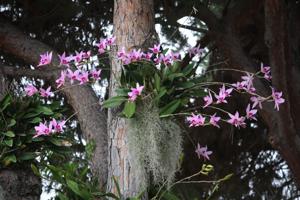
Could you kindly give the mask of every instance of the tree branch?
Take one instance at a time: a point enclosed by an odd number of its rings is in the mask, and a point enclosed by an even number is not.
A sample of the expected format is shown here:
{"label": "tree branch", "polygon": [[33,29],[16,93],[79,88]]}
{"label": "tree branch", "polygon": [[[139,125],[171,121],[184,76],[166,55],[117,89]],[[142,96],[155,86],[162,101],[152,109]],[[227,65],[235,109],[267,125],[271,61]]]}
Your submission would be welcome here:
{"label": "tree branch", "polygon": [[[204,48],[209,44],[210,40],[210,37],[208,32],[207,34],[197,41],[196,45],[194,46],[196,47],[200,45],[202,47],[200,48]],[[187,53],[182,60],[180,64],[181,68],[182,68],[186,67],[193,58],[195,56],[190,57],[189,53]]]}
{"label": "tree branch", "polygon": [[181,28],[188,29],[189,30],[203,33],[207,33],[209,31],[206,29],[200,28],[192,26],[181,24],[177,22],[177,26]]}
{"label": "tree branch", "polygon": [[46,70],[48,71],[36,70],[32,70],[32,69],[16,67],[0,64],[0,72],[1,74],[13,77],[25,77],[23,76],[30,77],[39,78],[47,80],[52,80],[52,78],[56,76],[57,72],[58,71],[52,71]]}
{"label": "tree branch", "polygon": [[[81,86],[69,87],[71,83],[66,83],[66,89],[62,90],[62,92],[67,98],[68,102],[73,108],[76,111],[78,120],[82,131],[88,141],[94,141],[96,145],[93,157],[91,163],[91,167],[94,175],[98,176],[98,180],[101,188],[105,185],[107,180],[107,147],[107,136],[106,111],[101,109],[101,107],[98,102],[98,98],[90,86],[86,85]],[[0,48],[6,52],[24,60],[26,62],[30,64],[37,64],[40,58],[39,55],[47,51],[53,51],[53,61],[51,66],[47,66],[42,70],[49,69],[55,69],[58,65],[58,59],[56,51],[52,48],[37,40],[31,38],[9,23],[2,20],[0,20]],[[38,72],[28,72],[27,70],[28,75],[37,75],[42,72],[39,69]],[[9,74],[13,74],[13,72],[7,69]],[[58,69],[56,76],[57,78],[59,75],[59,71]],[[51,80],[55,82],[55,79]]]}

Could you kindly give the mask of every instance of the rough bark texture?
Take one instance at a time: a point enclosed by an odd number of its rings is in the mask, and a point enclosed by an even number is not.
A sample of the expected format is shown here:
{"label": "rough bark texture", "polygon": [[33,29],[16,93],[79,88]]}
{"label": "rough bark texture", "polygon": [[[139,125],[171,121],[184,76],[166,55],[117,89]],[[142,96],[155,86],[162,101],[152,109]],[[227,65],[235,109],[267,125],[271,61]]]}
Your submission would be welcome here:
{"label": "rough bark texture", "polygon": [[[100,187],[102,187],[106,184],[107,176],[107,149],[106,114],[104,110],[101,110],[98,99],[90,86],[74,86],[70,87],[70,85],[66,84],[66,89],[62,90],[62,93],[67,97],[68,103],[72,106],[75,111],[80,124],[81,130],[88,141],[94,140],[96,145],[95,151],[91,163],[92,172],[98,177]],[[53,51],[53,65],[43,67],[39,70],[42,74],[49,73],[49,77],[44,77],[50,79],[54,82],[55,78],[59,77],[58,73],[61,70],[57,70],[58,60],[57,53],[50,47],[40,42],[25,35],[20,31],[8,23],[0,21],[0,48],[8,53],[12,54],[30,64],[37,64],[39,61],[39,55],[47,51]],[[19,72],[15,75],[19,76]]]}
{"label": "rough bark texture", "polygon": [[0,186],[1,187],[2,187],[2,191],[3,193],[1,195],[1,188],[0,187],[0,192],[0,200],[39,200],[42,191],[42,187],[40,178],[34,175],[30,168],[24,168],[20,169],[5,169],[0,171]]}
{"label": "rough bark texture", "polygon": [[299,86],[299,68],[295,64],[292,58],[292,53],[291,44],[289,38],[288,21],[289,22],[287,5],[284,1],[276,0],[266,0],[265,3],[266,41],[269,48],[270,65],[272,66],[273,85],[279,90],[283,92],[286,101],[280,108],[279,115],[276,116],[276,122],[271,129],[271,133],[276,140],[275,146],[280,152],[282,156],[288,163],[294,175],[295,180],[300,186],[300,155],[299,118],[300,120],[299,111],[300,107],[299,102],[299,97],[300,93]]}
{"label": "rough bark texture", "polygon": [[[144,49],[152,45],[156,35],[154,27],[154,19],[153,0],[115,0],[114,9],[114,34],[116,38],[117,49],[124,47],[128,50],[135,48],[139,48]],[[140,178],[135,174],[135,170],[132,166],[131,161],[130,153],[128,150],[127,136],[128,124],[124,118],[117,117],[117,110],[110,110],[108,116],[109,151],[109,158],[108,156],[109,163],[108,184],[108,191],[116,192],[116,188],[111,179],[114,176],[119,183],[121,191],[124,197],[135,196],[139,191],[139,185],[136,184],[136,180]],[[110,87],[110,97],[115,95],[115,90],[118,86],[118,82],[120,79],[122,66],[120,62],[113,58],[112,65]]]}

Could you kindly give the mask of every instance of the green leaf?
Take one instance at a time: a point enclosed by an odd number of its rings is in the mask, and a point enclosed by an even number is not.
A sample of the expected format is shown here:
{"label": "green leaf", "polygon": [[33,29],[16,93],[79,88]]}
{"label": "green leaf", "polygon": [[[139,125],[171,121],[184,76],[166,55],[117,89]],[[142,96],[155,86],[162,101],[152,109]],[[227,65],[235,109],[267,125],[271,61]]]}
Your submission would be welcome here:
{"label": "green leaf", "polygon": [[162,53],[163,54],[165,55],[169,50],[169,48],[167,48],[163,50]]}
{"label": "green leaf", "polygon": [[173,73],[177,72],[180,67],[181,67],[181,63],[176,61],[177,62],[174,62],[172,66],[170,68]]}
{"label": "green leaf", "polygon": [[118,198],[122,198],[120,197],[122,196],[119,184],[116,179],[114,175],[113,177],[112,177],[117,190],[118,196]]}
{"label": "green leaf", "polygon": [[51,137],[50,136],[48,140],[53,144],[57,146],[64,146],[64,143],[63,145],[64,141],[64,140],[57,138]]}
{"label": "green leaf", "polygon": [[158,92],[160,90],[161,82],[160,76],[156,73],[154,76],[154,82],[155,88]]}
{"label": "green leaf", "polygon": [[127,100],[127,98],[122,96],[115,96],[108,99],[109,100],[104,101],[102,106],[105,108],[109,108],[116,107],[120,105]]}
{"label": "green leaf", "polygon": [[128,96],[128,92],[130,92],[130,90],[126,88],[119,88],[114,91],[116,92],[118,96]]}
{"label": "green leaf", "polygon": [[79,187],[77,183],[71,180],[66,180],[67,185],[72,191],[80,196],[81,194]]}
{"label": "green leaf", "polygon": [[17,161],[16,156],[13,154],[11,154],[5,157],[4,158],[3,160],[4,166],[8,166],[9,164],[13,162],[14,163],[18,162]]}
{"label": "green leaf", "polygon": [[39,111],[44,114],[47,115],[52,115],[53,113],[53,112],[50,108],[43,106],[39,106],[38,108],[38,112]]}
{"label": "green leaf", "polygon": [[6,131],[8,132],[4,132],[4,135],[10,137],[15,137],[15,136],[14,132],[10,131]]}
{"label": "green leaf", "polygon": [[30,121],[28,122],[31,123],[35,124],[41,122],[42,120],[40,117],[36,117],[34,118]]}
{"label": "green leaf", "polygon": [[11,119],[9,125],[8,123],[8,127],[11,127],[15,125],[16,124],[16,120],[15,119]]}
{"label": "green leaf", "polygon": [[225,177],[220,180],[221,181],[225,181],[230,179],[234,174],[232,173],[225,176]]}
{"label": "green leaf", "polygon": [[33,172],[35,175],[40,177],[41,175],[37,167],[33,164],[31,164],[31,168]]}
{"label": "green leaf", "polygon": [[19,157],[18,155],[18,160],[21,160],[22,161],[35,159],[38,155],[36,152],[26,152],[22,153]]}
{"label": "green leaf", "polygon": [[74,181],[69,179],[66,180],[67,185],[74,193],[78,195],[84,199],[91,199],[91,195],[86,191],[82,191],[79,189],[79,185]]}
{"label": "green leaf", "polygon": [[29,112],[31,113],[26,113],[28,114],[24,115],[23,119],[24,117],[25,119],[34,117],[40,114],[42,112]]}
{"label": "green leaf", "polygon": [[121,199],[114,194],[112,193],[106,193],[96,192],[91,194],[95,195],[93,196],[100,197],[110,197],[114,199],[118,199],[116,200]]}
{"label": "green leaf", "polygon": [[168,74],[168,79],[172,81],[176,78],[182,77],[185,75],[182,73],[173,73],[169,75]]}
{"label": "green leaf", "polygon": [[3,111],[7,108],[7,106],[11,104],[12,99],[11,95],[7,94],[9,95],[6,95],[0,103],[0,110]]}
{"label": "green leaf", "polygon": [[154,99],[154,101],[157,101],[167,93],[167,92],[166,88],[161,88],[161,89],[157,95]]}
{"label": "green leaf", "polygon": [[208,93],[203,90],[199,89],[196,90],[192,90],[192,92],[191,92],[194,97],[205,97],[207,94]]}
{"label": "green leaf", "polygon": [[11,139],[6,139],[8,140],[4,140],[4,142],[7,146],[12,147],[13,145],[13,140]]}
{"label": "green leaf", "polygon": [[63,194],[62,193],[58,193],[58,196],[59,200],[69,200],[69,198]]}
{"label": "green leaf", "polygon": [[167,115],[171,114],[180,106],[181,102],[181,101],[179,98],[178,100],[174,100],[162,108],[161,109],[160,113],[160,117],[167,117]]}
{"label": "green leaf", "polygon": [[127,101],[125,104],[124,108],[122,113],[128,118],[131,118],[135,112],[136,108],[136,104],[135,102]]}
{"label": "green leaf", "polygon": [[195,83],[188,81],[184,82],[183,82],[179,84],[178,83],[178,87],[182,89],[187,89],[192,87],[195,86]]}
{"label": "green leaf", "polygon": [[163,198],[167,200],[180,200],[180,198],[179,198],[174,194],[170,192],[169,193],[168,191],[164,193]]}
{"label": "green leaf", "polygon": [[193,70],[193,66],[195,65],[192,64],[190,64],[186,66],[182,71],[182,73],[185,75],[183,76],[187,76],[186,77],[190,75],[190,74]]}

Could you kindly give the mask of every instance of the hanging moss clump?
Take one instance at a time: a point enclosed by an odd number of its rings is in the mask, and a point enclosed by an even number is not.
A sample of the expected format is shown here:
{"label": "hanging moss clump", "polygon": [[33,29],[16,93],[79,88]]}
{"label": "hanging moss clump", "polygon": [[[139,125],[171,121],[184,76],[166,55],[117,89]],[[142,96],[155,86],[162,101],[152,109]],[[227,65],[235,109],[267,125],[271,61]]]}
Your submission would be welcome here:
{"label": "hanging moss clump", "polygon": [[128,136],[129,149],[131,153],[131,159],[139,177],[143,177],[138,180],[141,189],[145,189],[149,185],[149,181],[151,177],[151,184],[160,184],[166,181],[170,183],[173,179],[178,166],[178,162],[182,149],[182,130],[175,122],[170,119],[161,119],[159,116],[159,110],[157,106],[155,106],[153,102],[148,100],[148,101],[139,106],[134,119],[130,119],[130,128]]}

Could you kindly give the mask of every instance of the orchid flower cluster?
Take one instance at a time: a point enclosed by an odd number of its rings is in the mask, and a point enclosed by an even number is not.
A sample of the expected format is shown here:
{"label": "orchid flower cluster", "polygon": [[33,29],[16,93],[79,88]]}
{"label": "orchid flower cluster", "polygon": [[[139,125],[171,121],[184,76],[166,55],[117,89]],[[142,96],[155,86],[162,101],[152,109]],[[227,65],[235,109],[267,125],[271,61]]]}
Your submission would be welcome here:
{"label": "orchid flower cluster", "polygon": [[[97,70],[96,68],[89,70],[84,69],[83,65],[87,63],[91,56],[91,51],[83,52],[85,51],[81,51],[73,55],[67,56],[65,52],[58,56],[60,60],[60,66],[64,67],[67,70],[61,70],[60,77],[56,80],[57,88],[59,88],[65,85],[68,80],[71,85],[77,82],[80,85],[90,82],[94,82],[100,79],[101,69]],[[65,121],[58,122],[54,119],[48,123],[47,122],[41,123],[35,127],[36,132],[34,137],[44,136],[48,136],[54,133],[59,133],[63,132],[63,128]],[[46,98],[54,96],[54,92],[51,91],[51,85],[46,89],[41,88],[38,90],[35,86],[31,85],[26,85],[25,91],[27,96],[32,96],[36,94],[42,97]],[[111,45],[114,45],[115,37],[104,39],[99,42],[95,44],[98,48],[99,55],[103,53],[110,48]],[[50,65],[52,61],[52,52],[47,52],[44,54],[40,55],[40,61],[37,67],[41,67],[46,65]],[[128,99],[135,100],[139,94],[140,95],[143,87],[139,88],[138,87],[138,91],[133,90],[131,95]],[[75,71],[69,66],[75,65]]]}
{"label": "orchid flower cluster", "polygon": [[117,57],[122,61],[124,65],[128,65],[133,62],[136,62],[144,60],[148,61],[152,61],[156,64],[158,65],[159,64],[170,65],[175,61],[179,61],[180,59],[180,54],[178,53],[171,52],[165,55],[162,52],[160,44],[156,45],[155,44],[153,48],[149,48],[150,51],[146,52],[142,52],[139,48],[138,50],[134,49],[127,53],[124,47],[117,53]]}
{"label": "orchid flower cluster", "polygon": [[35,126],[35,129],[36,133],[34,137],[44,136],[48,136],[54,133],[60,133],[64,132],[64,128],[65,122],[64,120],[60,121],[57,121],[53,118],[49,123],[45,122],[44,123],[40,122],[41,123],[37,126]]}
{"label": "orchid flower cluster", "polygon": [[[246,120],[257,120],[256,116],[258,112],[258,109],[262,109],[262,102],[274,102],[274,108],[279,111],[279,105],[285,101],[282,97],[282,92],[277,91],[271,87],[272,94],[267,97],[263,97],[257,94],[253,83],[256,78],[263,78],[268,81],[271,81],[271,71],[269,66],[265,66],[261,63],[261,68],[259,72],[255,73],[243,72],[244,74],[238,82],[232,84],[222,83],[218,93],[206,87],[207,94],[203,99],[204,102],[203,109],[210,108],[219,111],[228,116],[227,118],[216,113],[209,115],[198,112],[191,113],[186,119],[190,127],[195,127],[211,125],[220,128],[220,122],[222,121],[238,128],[242,127],[246,127]],[[80,85],[99,80],[101,73],[101,69],[98,70],[95,68],[88,70],[83,67],[86,64],[88,64],[91,57],[91,51],[82,51],[73,55],[66,56],[65,52],[59,56],[60,64],[64,69],[60,72],[60,77],[56,80],[57,88],[63,87],[67,81],[72,85],[76,83]],[[135,63],[149,62],[157,66],[157,69],[162,69],[158,66],[171,67],[173,63],[181,60],[180,54],[170,51],[166,53],[162,49],[160,44],[156,44],[145,52],[140,49],[133,49],[127,52],[123,46],[117,53],[117,58],[121,61],[124,66]],[[250,102],[243,113],[237,111],[230,113],[214,106],[215,105],[227,104],[233,92],[244,93],[250,94]],[[35,127],[36,133],[35,137],[45,135],[49,135],[54,132],[63,132],[63,126],[66,121],[56,122],[54,118],[50,123],[44,122]],[[29,84],[25,89],[26,95],[31,96],[38,94],[42,97],[47,98],[54,95],[50,86],[46,89],[41,88],[40,90]],[[127,101],[133,103],[142,95],[145,86],[136,83],[136,87],[131,87],[129,92],[127,92]],[[102,54],[111,49],[115,42],[116,37],[109,38],[100,40],[100,42],[95,44],[98,49],[98,53]],[[37,67],[40,67],[51,64],[52,58],[52,52],[47,52],[41,55],[41,59]],[[199,143],[196,150],[197,156],[208,160],[212,152],[207,150],[207,147],[201,147]],[[205,51],[198,46],[189,49],[187,54],[191,57],[198,56],[202,56]],[[72,68],[69,66],[75,66],[75,70]]]}
{"label": "orchid flower cluster", "polygon": [[[229,119],[222,119],[214,113],[213,115],[197,114],[192,113],[192,115],[186,118],[190,127],[195,127],[202,126],[211,125],[215,126],[219,128],[218,122],[223,121],[228,123],[238,128],[242,127],[246,127],[245,120],[257,120],[256,115],[258,111],[258,107],[262,110],[262,102],[274,102],[274,108],[279,112],[279,105],[286,101],[282,98],[282,92],[278,92],[271,86],[272,94],[268,97],[262,97],[255,93],[256,90],[253,83],[255,74],[246,73],[246,75],[241,77],[242,81],[230,85],[226,88],[224,83],[219,89],[219,93],[209,90],[207,95],[203,98],[204,103],[203,108],[210,107],[210,108],[220,110],[229,116]],[[218,108],[211,105],[216,104],[228,103],[228,99],[233,91],[241,92],[245,92],[251,95],[250,100],[252,103],[248,104],[245,110],[245,115],[243,116],[237,111],[233,114]],[[270,66],[262,66],[261,71],[256,74],[263,74],[265,79],[269,81],[271,80],[270,71]],[[213,97],[211,93],[214,93],[214,97]]]}

